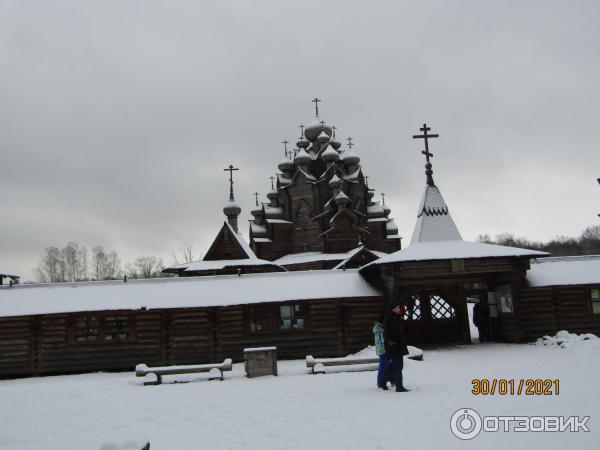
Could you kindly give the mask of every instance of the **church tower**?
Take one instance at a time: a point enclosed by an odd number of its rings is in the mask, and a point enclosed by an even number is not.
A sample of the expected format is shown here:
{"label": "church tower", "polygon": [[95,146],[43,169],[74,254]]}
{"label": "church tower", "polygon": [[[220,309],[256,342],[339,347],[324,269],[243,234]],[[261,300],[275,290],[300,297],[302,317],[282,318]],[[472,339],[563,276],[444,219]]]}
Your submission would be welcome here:
{"label": "church tower", "polygon": [[390,253],[400,249],[400,239],[397,226],[389,216],[391,211],[384,202],[374,201],[374,191],[369,187],[352,140],[348,138],[345,150],[336,137],[336,127],[329,124],[319,116],[319,99],[315,97],[315,119],[306,126],[301,125],[301,135],[294,149],[288,150],[289,141],[284,141],[284,157],[278,165],[279,172],[276,177],[271,177],[271,189],[267,196],[268,202],[259,204],[257,199],[255,208],[251,212],[253,218],[250,222],[250,244],[258,258],[274,261],[287,256],[305,253],[342,254],[364,247],[377,252]]}

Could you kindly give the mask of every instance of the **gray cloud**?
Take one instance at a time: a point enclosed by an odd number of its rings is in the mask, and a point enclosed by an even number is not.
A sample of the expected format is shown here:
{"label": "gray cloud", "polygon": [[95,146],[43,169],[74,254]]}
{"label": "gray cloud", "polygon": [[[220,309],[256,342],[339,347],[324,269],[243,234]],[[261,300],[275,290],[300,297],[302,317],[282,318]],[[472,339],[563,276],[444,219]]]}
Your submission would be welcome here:
{"label": "gray cloud", "polygon": [[199,254],[206,249],[223,219],[221,209],[228,192],[224,167],[232,161],[241,168],[235,188],[247,220],[255,189],[263,194],[282,154],[281,140],[299,137],[298,124],[312,120],[311,97],[323,98],[322,117],[338,127],[339,136],[353,136],[365,170],[376,190],[385,192],[406,244],[410,237],[424,181],[421,145],[410,138],[425,120],[442,136],[433,145],[435,177],[465,238],[507,231],[537,239],[576,234],[598,219],[600,192],[596,183],[600,158],[594,138],[599,119],[600,32],[596,23],[600,8],[596,2],[341,2],[87,2],[62,0],[50,2],[4,1],[0,6],[0,149],[2,165],[0,209],[0,264],[29,278],[43,248],[73,240],[92,246],[99,243],[118,250],[125,262],[143,254],[157,254],[165,259],[186,241],[194,241]]}

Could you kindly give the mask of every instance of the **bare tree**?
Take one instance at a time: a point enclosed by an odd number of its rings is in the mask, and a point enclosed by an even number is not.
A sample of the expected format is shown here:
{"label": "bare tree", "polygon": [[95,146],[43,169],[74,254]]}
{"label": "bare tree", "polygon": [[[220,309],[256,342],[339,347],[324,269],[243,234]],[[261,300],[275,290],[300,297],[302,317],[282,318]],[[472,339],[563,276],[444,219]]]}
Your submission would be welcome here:
{"label": "bare tree", "polygon": [[142,257],[138,257],[133,263],[127,265],[128,276],[132,278],[155,278],[161,276],[161,273],[164,267],[161,259],[154,256],[146,256]]}
{"label": "bare tree", "polygon": [[36,271],[38,279],[41,282],[54,283],[64,281],[64,266],[60,249],[56,247],[46,247],[41,257],[39,265]]}
{"label": "bare tree", "polygon": [[182,248],[181,247],[179,253],[172,251],[172,257],[171,257],[173,265],[181,264],[184,263],[188,263],[194,261],[193,246],[194,244],[191,242],[186,242]]}
{"label": "bare tree", "polygon": [[600,254],[600,225],[587,227],[582,233],[580,240],[581,245],[584,254]]}
{"label": "bare tree", "polygon": [[61,251],[64,265],[64,281],[81,281],[87,279],[88,265],[88,252],[86,247],[74,242],[70,242],[65,245]]}
{"label": "bare tree", "polygon": [[81,281],[88,279],[88,252],[86,247],[74,242],[69,242],[61,249],[53,246],[45,248],[44,252],[41,257],[40,262],[36,271],[39,280],[43,282],[50,282]]}
{"label": "bare tree", "polygon": [[120,260],[115,250],[109,253],[101,246],[97,246],[92,249],[91,262],[91,266],[95,280],[108,280],[117,278],[119,276],[120,268]]}

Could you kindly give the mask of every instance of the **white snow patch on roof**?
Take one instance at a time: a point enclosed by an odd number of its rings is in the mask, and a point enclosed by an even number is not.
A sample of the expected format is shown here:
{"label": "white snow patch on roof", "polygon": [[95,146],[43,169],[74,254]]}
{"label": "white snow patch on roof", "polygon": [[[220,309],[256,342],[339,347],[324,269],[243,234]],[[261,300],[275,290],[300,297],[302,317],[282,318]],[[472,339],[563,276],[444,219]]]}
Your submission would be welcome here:
{"label": "white snow patch on roof", "polygon": [[365,267],[375,264],[381,264],[399,262],[429,260],[452,259],[464,259],[498,257],[517,257],[526,256],[531,257],[548,255],[548,253],[512,247],[459,240],[451,241],[418,242],[398,251],[385,256],[378,260],[372,262]]}
{"label": "white snow patch on roof", "polygon": [[17,275],[13,273],[6,271],[2,268],[0,266],[0,276],[7,277],[15,278],[19,278],[19,275]]}
{"label": "white snow patch on roof", "polygon": [[461,240],[462,238],[450,214],[447,206],[439,190],[436,186],[426,186],[422,198],[421,203],[418,210],[417,221],[412,235],[411,244],[419,242],[434,241]]}
{"label": "white snow patch on roof", "polygon": [[[332,253],[310,252],[297,253],[286,255],[274,261],[276,264],[285,265],[313,262],[336,260],[346,260],[362,249],[362,246],[344,253]],[[367,249],[378,257],[389,256],[386,253]]]}
{"label": "white snow patch on roof", "polygon": [[253,234],[265,234],[267,233],[267,229],[265,225],[259,224],[253,221],[250,221],[250,227]]}
{"label": "white snow patch on roof", "polygon": [[227,267],[250,266],[277,265],[269,261],[266,260],[255,258],[241,259],[197,261],[189,263],[185,271],[186,272],[210,270],[220,270]]}
{"label": "white snow patch on roof", "polygon": [[0,317],[91,311],[201,307],[332,298],[373,297],[383,295],[370,285],[355,271],[325,271],[283,272],[222,276],[192,277],[121,281],[23,285],[0,288]]}
{"label": "white snow patch on roof", "polygon": [[549,258],[535,259],[531,261],[531,267],[526,276],[529,286],[533,287],[537,287],[561,285],[575,285],[600,284],[600,255],[592,255],[588,256],[554,257]]}
{"label": "white snow patch on roof", "polygon": [[271,243],[272,241],[271,239],[267,238],[254,238],[254,242],[261,243]]}

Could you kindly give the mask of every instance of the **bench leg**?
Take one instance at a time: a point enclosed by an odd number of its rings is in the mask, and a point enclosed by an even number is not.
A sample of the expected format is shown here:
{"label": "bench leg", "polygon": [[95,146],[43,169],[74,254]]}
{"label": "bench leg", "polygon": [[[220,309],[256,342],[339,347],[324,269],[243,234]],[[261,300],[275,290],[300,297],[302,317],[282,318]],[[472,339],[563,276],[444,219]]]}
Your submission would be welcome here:
{"label": "bench leg", "polygon": [[220,376],[217,377],[213,376],[209,376],[209,381],[215,380],[218,379],[221,381],[223,381],[224,377],[223,375],[223,371],[219,369],[216,369],[220,371],[219,372]]}
{"label": "bench leg", "polygon": [[150,381],[144,382],[144,384],[145,386],[150,385],[160,385],[162,382],[162,376],[157,374],[156,377],[156,381]]}

